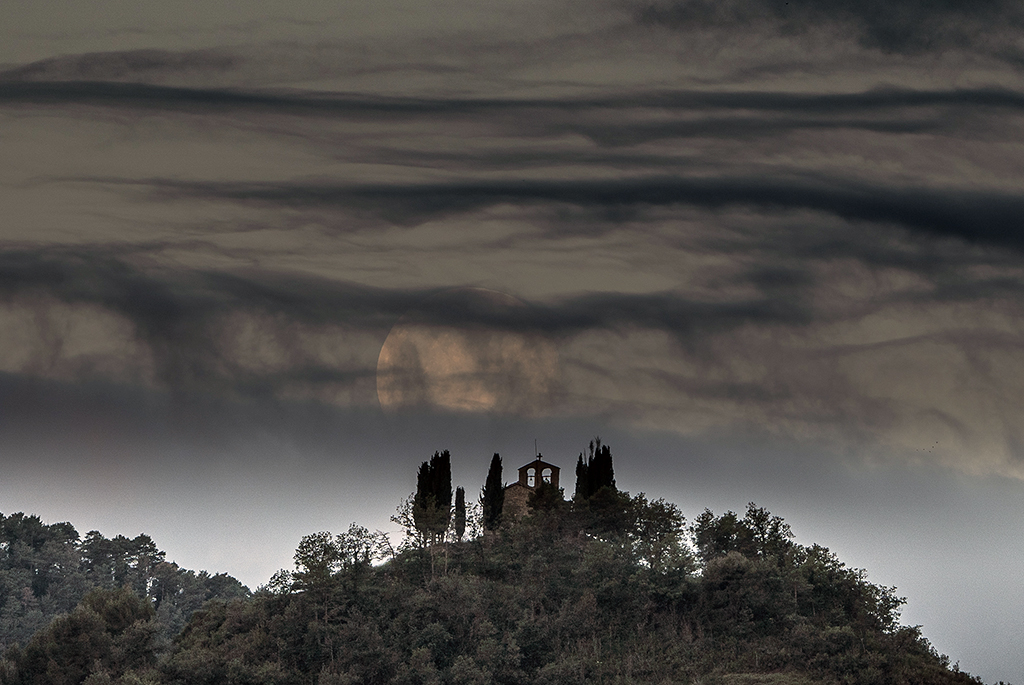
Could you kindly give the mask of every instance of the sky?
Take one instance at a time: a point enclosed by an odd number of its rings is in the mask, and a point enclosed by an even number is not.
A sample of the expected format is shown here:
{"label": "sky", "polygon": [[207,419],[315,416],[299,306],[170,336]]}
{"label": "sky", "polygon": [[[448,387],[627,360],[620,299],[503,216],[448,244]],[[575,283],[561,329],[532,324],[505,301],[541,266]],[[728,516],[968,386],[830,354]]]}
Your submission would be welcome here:
{"label": "sky", "polygon": [[454,480],[475,497],[494,451],[503,456],[507,479],[539,451],[570,474],[577,455],[596,434],[612,447],[619,488],[676,502],[691,521],[707,506],[719,514],[755,502],[788,521],[802,544],[820,543],[908,599],[902,616],[962,668],[988,681],[1024,682],[1024,588],[1024,230],[1024,7],[1012,0],[529,0],[219,3],[37,0],[4,8],[0,49],[0,512],[24,511],[108,535],[148,533],[180,566],[232,574],[254,589],[285,567],[303,534],[361,525],[393,532],[389,516],[415,486],[415,469],[436,450],[451,450]]}

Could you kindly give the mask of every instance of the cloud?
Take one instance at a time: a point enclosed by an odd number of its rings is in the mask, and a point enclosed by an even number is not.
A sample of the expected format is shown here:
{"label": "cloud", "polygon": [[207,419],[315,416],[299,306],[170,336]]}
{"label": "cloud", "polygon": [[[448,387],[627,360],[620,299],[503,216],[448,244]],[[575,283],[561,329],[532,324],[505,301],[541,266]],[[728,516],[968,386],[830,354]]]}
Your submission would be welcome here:
{"label": "cloud", "polygon": [[742,91],[722,92],[699,90],[636,90],[610,95],[581,95],[540,98],[418,97],[312,91],[297,89],[262,89],[172,86],[143,82],[119,82],[113,78],[98,80],[37,78],[33,64],[0,73],[0,104],[85,104],[124,108],[212,111],[250,111],[324,117],[428,116],[522,114],[529,111],[578,113],[588,111],[653,109],[685,112],[733,110],[829,115],[910,108],[973,107],[1024,110],[1024,94],[997,86],[932,90],[883,87],[852,93],[817,93]]}
{"label": "cloud", "polygon": [[725,138],[736,140],[758,137],[777,136],[792,132],[819,129],[837,130],[841,129],[870,131],[876,133],[899,134],[915,134],[937,132],[951,129],[951,123],[938,117],[870,119],[864,118],[766,117],[737,117],[721,118],[715,117],[698,120],[627,125],[589,125],[585,123],[565,129],[582,134],[603,145],[615,146],[632,145],[673,138]]}
{"label": "cloud", "polygon": [[1024,233],[1020,229],[1020,218],[1024,213],[1024,195],[995,191],[884,185],[848,178],[776,170],[755,176],[654,176],[605,180],[524,180],[405,184],[351,184],[295,182],[271,183],[195,182],[156,179],[135,181],[112,179],[91,179],[114,186],[152,188],[156,199],[175,200],[214,199],[296,209],[335,209],[369,213],[399,225],[417,225],[429,219],[458,214],[504,203],[529,204],[560,203],[611,212],[627,208],[689,206],[710,210],[753,206],[759,212],[800,211],[820,212],[849,221],[898,226],[937,238],[947,238],[1020,250],[1024,249]]}
{"label": "cloud", "polygon": [[[130,320],[139,337],[151,343],[172,345],[201,341],[214,323],[240,310],[311,326],[343,325],[354,330],[386,332],[400,316],[414,311],[417,324],[532,332],[559,337],[594,329],[613,330],[640,328],[663,330],[685,339],[691,331],[709,328],[727,328],[749,321],[799,321],[804,317],[799,305],[756,296],[740,300],[726,297],[716,302],[669,293],[630,294],[611,292],[591,293],[565,297],[553,303],[536,303],[519,307],[498,306],[472,289],[391,289],[367,287],[341,281],[272,272],[222,272],[176,269],[142,268],[94,249],[70,252],[61,248],[0,252],[0,300],[9,303],[20,297],[46,297],[70,305],[94,305]],[[748,278],[766,291],[800,284],[805,276],[781,269],[758,270]]]}
{"label": "cloud", "polygon": [[669,0],[661,2],[645,3],[636,8],[636,17],[641,23],[660,24],[681,29],[753,27],[772,25],[782,34],[808,34],[831,26],[839,33],[852,33],[862,46],[892,53],[917,53],[955,48],[983,49],[995,42],[1003,42],[1024,24],[1024,13],[1019,4],[1010,0],[978,0],[971,2],[952,0]]}
{"label": "cloud", "polygon": [[[508,374],[494,365],[509,354],[518,359],[524,355],[495,346],[495,342],[513,342],[551,367],[552,382],[523,373],[512,400],[495,406],[536,413],[541,405],[557,411],[561,398],[555,350],[572,348],[577,340],[655,333],[667,335],[687,356],[708,357],[716,340],[744,327],[799,327],[810,322],[811,313],[802,298],[805,275],[780,268],[756,270],[738,279],[756,289],[747,295],[724,294],[717,298],[668,292],[627,294],[614,292],[585,293],[510,307],[499,306],[473,289],[386,289],[265,270],[229,272],[158,268],[95,247],[87,250],[44,249],[0,252],[0,325],[17,333],[0,343],[1,371],[69,383],[119,383],[183,393],[211,393],[238,398],[314,400],[339,406],[375,406],[377,399],[377,362],[383,340],[396,322],[462,332],[466,350],[477,350],[489,388]],[[594,407],[570,403],[586,413]]]}
{"label": "cloud", "polygon": [[[86,82],[5,81],[0,73],[0,104],[63,105],[77,104],[147,112],[155,110],[195,113],[224,113],[366,120],[383,117],[429,121],[455,116],[477,119],[539,115],[526,123],[517,120],[513,134],[530,137],[578,133],[605,145],[631,145],[672,137],[742,138],[752,136],[767,136],[804,129],[859,129],[881,133],[919,133],[949,129],[952,123],[927,112],[914,119],[893,115],[897,108],[967,107],[976,104],[1024,109],[1024,97],[1010,91],[987,90],[939,93],[887,93],[881,98],[873,94],[834,97],[761,94],[652,93],[623,98],[540,100],[510,100],[402,98],[175,87],[140,83]],[[607,110],[620,111],[624,115],[651,108],[686,113],[708,113],[700,118],[656,123],[635,122],[627,118],[608,124],[603,113]],[[713,113],[738,110],[766,112],[761,117],[717,115]],[[888,117],[841,115],[888,109]],[[593,121],[579,120],[581,114],[599,118]],[[540,160],[545,155],[533,151],[531,159]]]}
{"label": "cloud", "polygon": [[376,406],[376,363],[384,338],[399,318],[464,331],[506,331],[539,337],[557,347],[563,375],[543,406],[554,416],[603,416],[611,423],[666,429],[692,435],[729,426],[767,427],[781,435],[835,439],[837,445],[882,444],[910,454],[926,435],[941,437],[948,450],[972,454],[957,467],[1012,473],[1015,444],[1024,444],[1016,426],[1021,344],[1013,322],[1019,319],[1020,262],[993,248],[966,248],[906,232],[895,237],[878,225],[851,232],[838,223],[769,221],[756,218],[758,231],[704,226],[688,249],[708,252],[707,263],[690,263],[690,287],[652,292],[556,291],[517,307],[488,307],[467,288],[376,288],[271,269],[212,270],[156,267],[143,253],[108,247],[9,250],[0,254],[0,313],[4,330],[18,332],[2,341],[3,373],[72,384],[101,382],[168,390],[184,397],[203,395],[271,402],[314,402],[339,407]]}
{"label": "cloud", "polygon": [[0,81],[29,82],[139,82],[158,83],[172,79],[204,79],[209,72],[222,73],[236,68],[241,60],[239,56],[226,51],[217,49],[182,52],[152,49],[98,52],[48,58],[0,72]]}
{"label": "cloud", "polygon": [[[116,378],[149,379],[166,388],[219,390],[247,395],[278,395],[292,391],[360,391],[361,386],[372,385],[375,357],[371,346],[382,338],[391,322],[414,300],[409,293],[386,293],[351,285],[271,275],[248,277],[222,273],[137,267],[95,249],[78,251],[52,250],[10,251],[0,254],[0,298],[7,305],[4,313],[28,332],[6,352],[7,361],[22,359],[27,366],[9,371],[31,371],[44,377],[103,378],[112,367]],[[347,336],[363,344],[340,350],[330,342]],[[29,355],[23,348],[37,349]]]}

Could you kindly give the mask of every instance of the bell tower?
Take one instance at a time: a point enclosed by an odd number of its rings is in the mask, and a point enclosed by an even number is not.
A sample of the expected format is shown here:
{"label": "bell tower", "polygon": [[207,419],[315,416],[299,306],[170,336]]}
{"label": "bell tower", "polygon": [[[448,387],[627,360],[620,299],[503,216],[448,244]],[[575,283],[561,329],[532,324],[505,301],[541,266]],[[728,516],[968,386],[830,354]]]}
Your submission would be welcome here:
{"label": "bell tower", "polygon": [[557,489],[559,485],[559,476],[560,468],[542,460],[541,455],[538,454],[535,460],[519,468],[518,471],[519,477],[518,482],[531,490],[537,487],[541,482],[550,483]]}
{"label": "bell tower", "polygon": [[504,493],[503,516],[506,520],[517,519],[522,517],[529,513],[528,501],[530,493],[542,483],[548,483],[558,490],[560,468],[543,460],[542,455],[537,454],[535,459],[518,469],[518,481],[507,486]]}

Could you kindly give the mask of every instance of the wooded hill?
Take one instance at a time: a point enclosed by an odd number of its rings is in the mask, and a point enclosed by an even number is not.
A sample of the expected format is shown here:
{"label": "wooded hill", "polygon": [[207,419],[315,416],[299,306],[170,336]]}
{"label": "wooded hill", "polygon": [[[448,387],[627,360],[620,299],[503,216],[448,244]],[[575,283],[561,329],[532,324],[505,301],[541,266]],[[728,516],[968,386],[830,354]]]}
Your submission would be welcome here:
{"label": "wooded hill", "polygon": [[195,573],[166,560],[165,555],[148,535],[141,534],[132,539],[119,535],[107,540],[99,531],[91,531],[82,539],[71,523],[44,524],[38,516],[16,513],[9,516],[0,515],[0,650],[22,643],[57,616],[73,611],[89,591],[127,588],[134,594],[149,601],[160,627],[159,634],[168,641],[181,630],[190,614],[212,598],[227,599],[249,596],[249,590],[228,574]]}
{"label": "wooded hill", "polygon": [[[687,525],[675,504],[621,492],[612,485],[579,487],[572,502],[549,484],[539,483],[530,495],[530,513],[518,520],[485,520],[477,506],[468,507],[468,539],[455,530],[450,484],[437,474],[450,473],[450,456],[440,452],[422,466],[417,492],[402,505],[394,518],[406,528],[406,539],[394,550],[385,537],[354,524],[344,534],[314,533],[300,541],[293,572],[281,572],[250,596],[208,601],[169,643],[159,640],[159,617],[168,600],[129,582],[117,590],[109,583],[87,594],[74,610],[53,620],[22,647],[11,647],[0,665],[0,684],[77,683],[256,684],[425,683],[486,684],[556,683],[845,684],[931,684],[978,683],[934,651],[917,627],[900,626],[896,589],[869,584],[863,571],[848,568],[824,547],[798,545],[784,520],[751,503],[743,516],[705,511]],[[494,501],[484,500],[483,509],[494,514]]]}

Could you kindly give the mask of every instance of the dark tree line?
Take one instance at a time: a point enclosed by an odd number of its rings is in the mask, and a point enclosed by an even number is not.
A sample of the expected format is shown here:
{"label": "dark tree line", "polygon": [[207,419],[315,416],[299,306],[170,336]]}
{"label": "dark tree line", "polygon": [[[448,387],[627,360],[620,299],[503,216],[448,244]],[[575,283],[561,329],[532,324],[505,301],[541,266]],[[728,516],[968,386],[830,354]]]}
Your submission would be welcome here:
{"label": "dark tree line", "polygon": [[209,599],[246,596],[249,591],[235,579],[225,574],[196,573],[171,563],[148,535],[143,534],[130,538],[120,535],[108,539],[97,531],[91,531],[82,538],[71,523],[44,524],[38,516],[16,513],[8,516],[0,515],[0,649],[23,644],[58,615],[72,613],[91,590],[126,590],[150,602],[161,634],[168,639],[180,630],[193,612]]}

